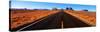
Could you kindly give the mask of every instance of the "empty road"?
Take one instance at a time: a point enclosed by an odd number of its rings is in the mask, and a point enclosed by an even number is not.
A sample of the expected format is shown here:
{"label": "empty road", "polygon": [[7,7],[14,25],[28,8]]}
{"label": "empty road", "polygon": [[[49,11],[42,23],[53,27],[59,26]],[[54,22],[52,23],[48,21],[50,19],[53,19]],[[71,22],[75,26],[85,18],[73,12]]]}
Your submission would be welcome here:
{"label": "empty road", "polygon": [[62,11],[59,12],[55,14],[50,15],[42,18],[38,20],[37,19],[35,23],[33,23],[27,24],[23,26],[19,27],[15,29],[10,30],[12,31],[25,31],[34,30],[38,30],[51,29],[60,29],[67,28],[80,27],[88,27],[92,25],[89,25],[74,17],[73,16],[66,13]]}

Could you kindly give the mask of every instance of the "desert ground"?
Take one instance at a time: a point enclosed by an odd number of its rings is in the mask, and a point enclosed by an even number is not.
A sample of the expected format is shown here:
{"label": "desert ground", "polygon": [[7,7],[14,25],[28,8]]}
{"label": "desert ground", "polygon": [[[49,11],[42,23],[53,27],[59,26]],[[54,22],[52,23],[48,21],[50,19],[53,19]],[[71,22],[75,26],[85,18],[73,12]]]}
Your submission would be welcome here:
{"label": "desert ground", "polygon": [[66,11],[64,12],[69,13],[76,16],[78,18],[82,20],[91,25],[96,25],[96,12],[92,12],[82,11]]}
{"label": "desert ground", "polygon": [[[10,29],[14,29],[17,28],[26,24],[33,23],[36,22],[38,20],[43,18],[52,15],[52,14],[57,14],[57,13],[61,15],[61,14],[64,14],[65,13],[69,15],[69,14],[74,17],[80,19],[83,22],[89,25],[95,26],[96,25],[96,12],[87,12],[87,11],[71,11],[71,10],[64,10],[64,11],[59,11],[59,10],[25,10],[25,9],[11,9],[11,11],[10,11]],[[61,18],[62,19],[62,16],[60,16],[58,15],[57,18],[59,18],[60,19]],[[67,16],[64,16],[65,18],[64,19],[67,20],[66,18],[67,18]],[[62,24],[61,26],[63,26]],[[56,16],[55,16],[56,17]],[[59,17],[58,17],[59,16]],[[54,17],[53,17],[54,18]],[[69,17],[68,17],[69,18]],[[56,18],[55,18],[56,19]],[[50,21],[51,21],[51,20]],[[62,21],[62,20],[61,20]],[[69,20],[68,20],[69,21]],[[60,24],[60,23],[59,23]],[[73,24],[72,25],[73,25]]]}
{"label": "desert ground", "polygon": [[53,11],[41,10],[14,10],[16,11],[11,11],[11,18],[10,16],[11,20],[11,27],[12,29],[20,26],[28,23],[34,22],[34,21],[44,17],[58,12],[59,11]]}

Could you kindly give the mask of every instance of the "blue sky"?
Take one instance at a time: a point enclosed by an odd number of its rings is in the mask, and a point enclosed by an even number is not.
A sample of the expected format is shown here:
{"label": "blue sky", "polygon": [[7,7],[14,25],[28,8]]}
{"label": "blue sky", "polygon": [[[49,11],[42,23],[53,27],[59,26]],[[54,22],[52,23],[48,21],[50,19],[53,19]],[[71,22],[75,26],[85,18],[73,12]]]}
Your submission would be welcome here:
{"label": "blue sky", "polygon": [[33,9],[51,9],[55,7],[61,9],[61,8],[65,9],[67,7],[71,7],[75,10],[81,10],[86,9],[90,11],[96,11],[96,6],[94,5],[86,5],[74,4],[66,4],[56,3],[52,3],[42,2],[38,2],[26,1],[12,1],[11,4],[11,8],[15,8],[20,9],[24,8]]}

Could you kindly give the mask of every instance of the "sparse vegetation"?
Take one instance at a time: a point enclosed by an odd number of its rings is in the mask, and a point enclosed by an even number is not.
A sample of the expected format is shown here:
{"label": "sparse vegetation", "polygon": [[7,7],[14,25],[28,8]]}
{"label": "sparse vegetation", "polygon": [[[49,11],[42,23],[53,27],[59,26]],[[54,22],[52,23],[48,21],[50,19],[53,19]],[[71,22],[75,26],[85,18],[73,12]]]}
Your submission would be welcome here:
{"label": "sparse vegetation", "polygon": [[[84,19],[88,21],[87,23],[92,23],[94,26],[96,23],[96,13],[95,12],[91,12],[79,11],[64,11],[67,12],[72,13],[72,14]],[[94,14],[94,15],[93,16],[93,14]]]}
{"label": "sparse vegetation", "polygon": [[11,11],[11,20],[10,18],[11,22],[11,29],[16,28],[25,24],[27,24],[33,22],[34,22],[34,21],[46,16],[53,14],[58,12],[59,11],[54,11],[50,12],[52,11],[42,10],[44,11],[40,10],[30,10],[32,11],[28,10],[14,10],[16,11]]}

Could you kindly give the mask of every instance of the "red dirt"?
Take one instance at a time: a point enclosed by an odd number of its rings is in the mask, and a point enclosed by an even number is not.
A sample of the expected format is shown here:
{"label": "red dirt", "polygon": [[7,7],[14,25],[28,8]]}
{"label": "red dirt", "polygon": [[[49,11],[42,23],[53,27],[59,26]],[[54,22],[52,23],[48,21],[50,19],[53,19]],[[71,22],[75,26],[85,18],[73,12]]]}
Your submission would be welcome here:
{"label": "red dirt", "polygon": [[31,9],[31,11],[27,10],[23,11],[25,10],[14,10],[16,11],[11,11],[11,18],[10,16],[11,20],[11,29],[16,28],[25,24],[27,24],[35,21],[36,20],[37,20],[43,17],[47,16],[51,14],[53,14],[59,11],[54,11],[50,12],[52,11],[42,10],[44,11],[40,10],[36,10],[32,11]]}
{"label": "red dirt", "polygon": [[64,11],[67,12],[72,13],[72,15],[75,15],[88,21],[88,23],[93,23],[91,24],[96,25],[96,12],[92,12],[82,11]]}

